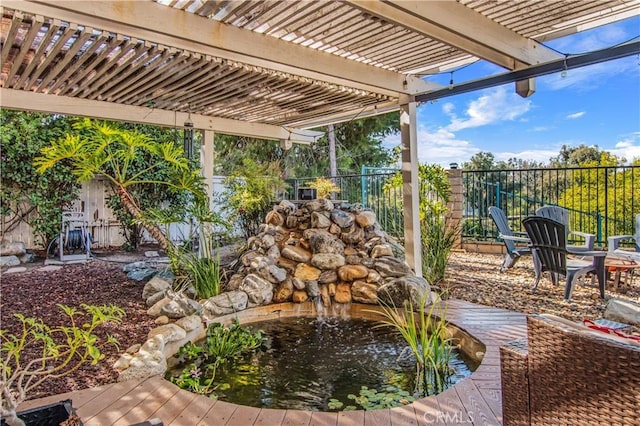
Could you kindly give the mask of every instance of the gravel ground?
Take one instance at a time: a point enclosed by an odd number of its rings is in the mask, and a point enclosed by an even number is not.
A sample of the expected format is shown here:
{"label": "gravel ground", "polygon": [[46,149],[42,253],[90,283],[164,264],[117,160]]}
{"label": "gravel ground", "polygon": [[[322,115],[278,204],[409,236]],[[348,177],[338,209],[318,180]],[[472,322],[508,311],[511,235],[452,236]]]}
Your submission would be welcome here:
{"label": "gravel ground", "polygon": [[[454,252],[450,258],[445,286],[449,289],[450,297],[486,305],[527,313],[550,313],[576,321],[601,318],[606,307],[606,301],[599,298],[597,279],[592,283],[589,277],[575,287],[570,301],[564,301],[564,280],[554,287],[546,272],[541,280],[535,293],[531,291],[534,281],[533,265],[530,258],[523,258],[512,268],[503,273],[498,272],[504,256],[500,255],[478,254],[462,252]],[[606,298],[622,298],[640,302],[640,281],[637,277],[632,286],[621,284],[615,293],[610,289],[611,281],[607,282]]]}
{"label": "gravel ground", "polygon": [[[49,325],[64,323],[64,315],[55,305],[60,303],[78,307],[83,303],[98,305],[115,304],[126,310],[126,316],[122,324],[104,329],[119,340],[121,352],[133,344],[144,342],[149,330],[154,327],[153,320],[145,314],[147,309],[141,298],[143,284],[128,279],[122,271],[123,262],[136,260],[136,256],[111,251],[106,257],[112,261],[95,260],[85,265],[68,265],[57,271],[47,272],[37,270],[42,264],[31,264],[26,272],[0,275],[1,292],[0,317],[2,328],[16,333],[18,324],[12,313],[20,312],[28,316],[42,317]],[[502,256],[454,252],[450,259],[446,281],[443,286],[448,289],[451,297],[486,305],[528,313],[551,313],[578,321],[585,318],[594,319],[602,317],[606,302],[599,299],[597,286],[588,281],[585,285],[577,287],[570,302],[563,301],[563,285],[553,286],[548,279],[543,279],[536,293],[530,292],[534,278],[531,260],[525,258],[506,273],[499,273]],[[31,398],[40,397],[114,382],[118,375],[110,368],[119,356],[115,349],[105,350],[105,359],[96,366],[86,366],[76,371],[69,377],[47,381],[41,385]],[[608,292],[607,297],[623,297],[640,302],[640,286],[637,281],[632,288],[622,287],[619,293]]]}

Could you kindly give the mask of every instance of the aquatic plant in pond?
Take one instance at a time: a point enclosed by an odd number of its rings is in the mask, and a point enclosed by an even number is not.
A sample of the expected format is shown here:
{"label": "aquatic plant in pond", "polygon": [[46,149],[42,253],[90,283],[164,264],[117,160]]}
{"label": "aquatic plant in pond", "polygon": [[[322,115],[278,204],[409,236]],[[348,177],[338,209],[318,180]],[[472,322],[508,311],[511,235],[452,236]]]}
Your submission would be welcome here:
{"label": "aquatic plant in pond", "polygon": [[177,355],[178,360],[184,367],[175,375],[169,372],[169,380],[181,388],[196,393],[216,397],[215,390],[225,388],[224,384],[216,383],[215,379],[220,366],[235,359],[258,349],[264,341],[261,331],[254,331],[241,325],[236,321],[230,327],[225,327],[218,323],[214,323],[209,326],[204,341],[197,344],[190,342],[180,348]]}
{"label": "aquatic plant in pond", "polygon": [[[266,408],[303,409],[314,410],[371,409],[401,405],[412,401],[415,375],[415,361],[400,335],[390,328],[375,328],[377,322],[358,319],[348,319],[336,317],[312,318],[293,317],[258,323],[251,325],[262,330],[266,339],[262,349],[237,358],[220,366],[216,374],[217,394],[219,399],[240,404]],[[455,360],[458,380],[469,375],[470,371],[462,361]]]}
{"label": "aquatic plant in pond", "polygon": [[360,409],[369,410],[389,408],[397,407],[408,404],[415,401],[415,398],[407,391],[401,389],[396,386],[387,385],[380,392],[376,389],[370,389],[366,386],[362,386],[358,395],[353,394],[349,394],[347,398],[354,401],[355,405],[350,405],[344,406],[344,403],[334,398],[330,399],[328,405],[329,409],[334,410],[341,410],[348,411]]}
{"label": "aquatic plant in pond", "polygon": [[431,304],[427,311],[426,304],[426,298],[422,298],[418,307],[414,307],[411,299],[405,301],[403,307],[399,309],[392,305],[383,305],[381,326],[386,326],[394,328],[400,333],[408,345],[416,360],[416,375],[414,395],[419,396],[425,396],[441,392],[450,384],[452,373],[450,366],[451,361],[456,357],[449,338],[445,318],[446,304],[441,304],[445,309],[438,318],[434,314],[435,304]]}

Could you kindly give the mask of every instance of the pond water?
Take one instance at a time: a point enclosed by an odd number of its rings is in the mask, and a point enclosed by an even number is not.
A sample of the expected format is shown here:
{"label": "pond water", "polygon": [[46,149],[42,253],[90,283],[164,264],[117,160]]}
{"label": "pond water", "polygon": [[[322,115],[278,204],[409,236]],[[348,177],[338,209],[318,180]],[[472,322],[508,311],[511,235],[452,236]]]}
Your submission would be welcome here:
{"label": "pond water", "polygon": [[[215,381],[229,385],[228,389],[216,391],[220,399],[238,404],[264,408],[294,409],[328,411],[329,398],[334,398],[348,405],[354,405],[347,397],[348,393],[358,395],[362,385],[380,390],[387,385],[393,385],[412,394],[414,388],[415,362],[400,334],[390,327],[375,327],[377,322],[367,320],[332,317],[321,318],[295,317],[249,324],[251,328],[263,330],[267,337],[266,350],[254,354],[251,358],[225,366]],[[450,365],[454,371],[451,380],[452,384],[470,375],[475,366],[466,364],[463,356],[458,356]]]}

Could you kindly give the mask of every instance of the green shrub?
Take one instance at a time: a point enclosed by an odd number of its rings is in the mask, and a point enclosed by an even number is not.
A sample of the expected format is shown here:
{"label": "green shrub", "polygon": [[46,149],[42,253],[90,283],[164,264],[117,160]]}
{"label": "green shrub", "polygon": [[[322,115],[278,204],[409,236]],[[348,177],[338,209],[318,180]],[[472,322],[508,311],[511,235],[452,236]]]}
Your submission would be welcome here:
{"label": "green shrub", "polygon": [[119,323],[125,314],[122,309],[112,305],[102,306],[82,305],[83,313],[75,308],[58,304],[57,306],[68,316],[70,325],[49,326],[40,319],[26,317],[21,314],[14,314],[22,324],[22,331],[16,335],[10,333],[6,330],[0,330],[0,392],[2,396],[1,415],[11,425],[23,425],[23,421],[16,417],[16,409],[20,403],[27,399],[29,393],[46,380],[67,376],[89,361],[93,366],[105,357],[100,349],[106,345],[117,345],[117,340],[109,335],[102,341],[94,333],[97,328],[108,322]]}

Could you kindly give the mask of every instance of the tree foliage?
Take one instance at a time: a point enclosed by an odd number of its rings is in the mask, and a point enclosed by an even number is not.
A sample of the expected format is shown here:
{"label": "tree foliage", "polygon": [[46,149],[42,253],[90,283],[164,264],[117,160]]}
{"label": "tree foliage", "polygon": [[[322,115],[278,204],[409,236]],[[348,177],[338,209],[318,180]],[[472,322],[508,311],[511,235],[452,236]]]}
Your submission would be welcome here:
{"label": "tree foliage", "polygon": [[[188,192],[193,196],[202,198],[206,197],[199,174],[190,168],[181,148],[172,142],[155,142],[149,136],[134,130],[126,130],[105,122],[82,119],[73,124],[76,132],[52,142],[51,145],[42,149],[42,155],[35,160],[38,171],[42,173],[62,161],[70,161],[73,175],[80,181],[88,181],[99,175],[106,179],[124,207],[135,220],[142,216],[143,209],[136,195],[138,191],[153,191],[154,186],[164,186],[169,190],[178,194]],[[158,226],[147,221],[142,223],[163,249],[167,246],[166,236]]]}
{"label": "tree foliage", "polygon": [[[383,139],[387,136],[399,132],[399,116],[396,112],[383,115],[365,118],[335,125],[337,170],[339,175],[360,174],[362,166],[382,167],[391,165],[393,161],[393,156],[391,152],[382,146]],[[296,169],[296,176],[300,177],[313,176],[329,176],[330,172],[329,165],[329,143],[327,137],[323,136],[315,143],[307,147],[303,146],[299,147],[297,157],[299,165]]]}
{"label": "tree foliage", "polygon": [[[131,186],[130,191],[137,200],[140,208],[144,213],[161,206],[175,216],[177,221],[183,220],[184,208],[188,201],[185,192],[174,191],[170,186],[162,184],[150,184]],[[120,197],[117,193],[112,193],[107,200],[107,204],[120,223],[126,240],[126,248],[135,249],[141,241],[144,227],[141,220],[136,220],[124,206]],[[130,123],[109,122],[109,125],[119,129],[141,133],[147,136],[156,143],[173,143],[177,146],[181,146],[184,135],[182,130]],[[163,181],[169,178],[171,173],[169,165],[159,164],[155,169],[147,169],[149,162],[153,160],[148,152],[140,152],[138,158],[130,164],[130,168],[144,172],[150,180]],[[188,162],[190,168],[196,170],[199,166],[197,160],[193,159]]]}
{"label": "tree foliage", "polygon": [[6,110],[0,110],[0,151],[2,159],[1,164],[0,204],[2,219],[2,234],[9,232],[23,222],[31,226],[37,241],[46,247],[50,241],[59,234],[62,211],[69,208],[71,204],[77,197],[80,186],[73,176],[68,162],[61,161],[41,175],[36,172],[33,161],[41,149],[71,130],[70,120],[63,116],[56,116],[36,113]]}
{"label": "tree foliage", "polygon": [[[244,167],[243,160],[247,158],[258,164],[279,164],[282,178],[329,176],[329,144],[326,135],[308,146],[296,144],[289,150],[282,149],[279,142],[252,138],[215,134],[216,173],[224,175],[235,173]],[[397,112],[383,115],[361,119],[334,125],[337,143],[337,161],[338,173],[342,175],[359,174],[363,165],[372,166],[387,166],[393,162],[393,157],[390,151],[382,146],[383,138],[399,131],[399,118]]]}
{"label": "tree foliage", "polygon": [[246,238],[258,234],[259,226],[263,223],[266,213],[271,209],[277,193],[285,188],[285,183],[280,174],[280,167],[277,162],[260,164],[246,157],[243,161],[243,168],[238,168],[224,180],[225,189],[221,197],[230,216],[229,221],[237,223],[244,233]]}

